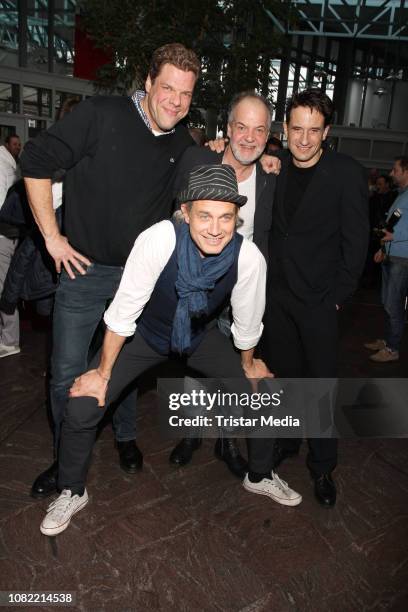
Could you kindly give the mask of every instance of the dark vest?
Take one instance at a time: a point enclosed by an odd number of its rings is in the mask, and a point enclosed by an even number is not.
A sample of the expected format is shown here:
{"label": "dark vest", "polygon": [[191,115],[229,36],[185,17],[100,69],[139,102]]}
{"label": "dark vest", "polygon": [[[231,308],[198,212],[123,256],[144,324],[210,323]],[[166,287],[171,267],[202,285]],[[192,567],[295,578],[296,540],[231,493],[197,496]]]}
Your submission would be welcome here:
{"label": "dark vest", "polygon": [[[171,339],[173,322],[178,302],[178,297],[175,287],[178,274],[177,253],[177,244],[179,237],[179,226],[175,225],[176,245],[170,258],[159,277],[152,293],[151,297],[137,323],[137,330],[153,350],[162,355],[167,355],[171,353]],[[215,320],[229,301],[232,290],[237,281],[239,253],[243,239],[241,235],[236,234],[235,245],[234,261],[228,272],[216,282],[214,289],[208,292],[208,314],[202,317],[191,319],[191,345],[186,355],[191,355],[196,349],[202,340],[207,327],[211,321]]]}

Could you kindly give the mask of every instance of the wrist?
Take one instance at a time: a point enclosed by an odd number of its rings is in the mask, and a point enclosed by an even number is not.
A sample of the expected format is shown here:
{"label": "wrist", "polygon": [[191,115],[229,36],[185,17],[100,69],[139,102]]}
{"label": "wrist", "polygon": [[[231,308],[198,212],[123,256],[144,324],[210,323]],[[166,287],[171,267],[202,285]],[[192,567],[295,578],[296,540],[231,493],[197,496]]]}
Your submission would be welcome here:
{"label": "wrist", "polygon": [[110,379],[110,372],[102,371],[101,371],[98,369],[96,369],[96,371],[100,378],[106,383],[108,383]]}
{"label": "wrist", "polygon": [[55,240],[61,237],[61,234],[58,228],[58,227],[53,230],[49,232],[45,233],[44,231],[43,235],[44,239],[46,242],[50,242]]}
{"label": "wrist", "polygon": [[250,370],[253,365],[253,358],[248,359],[242,360],[241,359],[241,364],[244,371],[246,371]]}

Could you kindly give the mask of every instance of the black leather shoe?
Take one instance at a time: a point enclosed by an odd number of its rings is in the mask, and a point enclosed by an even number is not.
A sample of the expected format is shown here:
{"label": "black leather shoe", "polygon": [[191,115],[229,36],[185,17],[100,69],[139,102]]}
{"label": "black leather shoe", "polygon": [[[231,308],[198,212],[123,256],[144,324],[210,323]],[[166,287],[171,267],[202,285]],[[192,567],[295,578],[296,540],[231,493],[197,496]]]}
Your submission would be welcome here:
{"label": "black leather shoe", "polygon": [[314,488],[315,496],[318,501],[322,506],[327,507],[333,507],[336,502],[336,487],[330,473],[328,474],[323,474],[314,478]]}
{"label": "black leather shoe", "polygon": [[172,451],[169,457],[169,463],[180,466],[186,465],[191,462],[194,450],[195,451],[201,446],[202,442],[201,438],[185,438],[180,441]]}
{"label": "black leather shoe", "polygon": [[232,438],[218,438],[216,442],[214,451],[216,457],[226,463],[231,473],[241,479],[243,479],[248,471],[248,465],[246,460],[242,456],[237,445],[236,439]]}
{"label": "black leather shoe", "polygon": [[295,450],[291,450],[284,448],[281,444],[279,440],[275,440],[274,444],[273,455],[273,467],[274,471],[285,459],[295,456],[299,454],[299,449]]}
{"label": "black leather shoe", "polygon": [[122,442],[117,441],[116,444],[119,454],[120,466],[125,472],[130,473],[134,473],[142,469],[143,465],[143,455],[137,446],[135,440],[130,440]]}
{"label": "black leather shoe", "polygon": [[44,471],[37,477],[32,486],[30,494],[32,498],[38,499],[42,499],[47,497],[57,492],[57,487],[58,465],[56,460],[51,466]]}

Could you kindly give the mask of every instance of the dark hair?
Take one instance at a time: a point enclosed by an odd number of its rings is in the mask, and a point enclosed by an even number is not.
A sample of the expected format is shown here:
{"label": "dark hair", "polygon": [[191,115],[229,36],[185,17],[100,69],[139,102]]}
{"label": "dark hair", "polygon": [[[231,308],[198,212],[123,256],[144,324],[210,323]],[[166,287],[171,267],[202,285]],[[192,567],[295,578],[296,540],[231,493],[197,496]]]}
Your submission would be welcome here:
{"label": "dark hair", "polygon": [[196,144],[203,147],[206,142],[207,141],[205,132],[202,128],[192,127],[188,129],[190,135],[196,143]]}
{"label": "dark hair", "polygon": [[5,139],[5,144],[9,144],[12,138],[16,138],[20,139],[20,137],[15,133],[10,133],[12,134],[8,134]]}
{"label": "dark hair", "polygon": [[331,124],[333,118],[334,108],[332,101],[322,90],[314,88],[310,88],[297,93],[296,93],[288,100],[286,108],[286,120],[289,124],[292,109],[300,107],[308,107],[312,110],[315,110],[324,116],[324,125],[325,127]]}
{"label": "dark hair", "polygon": [[377,177],[376,178],[376,182],[378,179],[382,179],[389,185],[387,186],[392,187],[393,183],[393,182],[390,176],[382,174]]}
{"label": "dark hair", "polygon": [[268,131],[272,120],[272,112],[271,107],[269,103],[264,96],[258,93],[254,90],[248,90],[235,94],[232,99],[228,111],[228,123],[232,122],[233,113],[237,105],[242,101],[246,99],[254,99],[260,101],[265,107],[268,113]]}
{"label": "dark hair", "polygon": [[151,60],[148,74],[153,83],[155,79],[159,74],[163,65],[168,63],[185,72],[192,71],[198,79],[201,66],[198,58],[194,51],[179,43],[170,43],[159,48],[154,51]]}
{"label": "dark hair", "polygon": [[266,144],[266,150],[267,150],[269,145],[274,145],[278,147],[279,149],[283,149],[283,145],[282,141],[278,138],[273,136],[271,136],[268,140]]}
{"label": "dark hair", "polygon": [[58,120],[62,119],[65,115],[70,113],[76,105],[80,103],[81,99],[77,97],[72,96],[65,99],[63,103],[56,113],[56,120]]}
{"label": "dark hair", "polygon": [[399,163],[403,172],[408,171],[408,156],[399,156],[395,158],[395,161]]}

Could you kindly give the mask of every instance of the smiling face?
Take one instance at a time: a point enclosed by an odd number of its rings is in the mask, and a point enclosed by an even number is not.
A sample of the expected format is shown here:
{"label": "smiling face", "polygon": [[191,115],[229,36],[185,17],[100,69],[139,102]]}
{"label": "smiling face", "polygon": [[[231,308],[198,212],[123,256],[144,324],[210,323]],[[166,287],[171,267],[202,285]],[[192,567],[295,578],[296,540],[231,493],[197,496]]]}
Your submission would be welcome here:
{"label": "smiling face", "polygon": [[319,161],[322,150],[322,143],[326,138],[330,126],[324,126],[324,116],[317,110],[302,106],[299,106],[291,110],[289,122],[284,124],[284,130],[288,143],[288,147],[293,157],[293,161],[296,166],[305,168],[313,166]]}
{"label": "smiling face", "polygon": [[189,224],[190,234],[192,239],[198,248],[201,256],[218,255],[232,239],[235,231],[237,215],[237,205],[227,202],[208,200],[193,201],[191,207],[186,204],[182,204],[181,207],[185,221]]}
{"label": "smiling face", "polygon": [[196,75],[191,71],[184,71],[177,68],[171,64],[165,63],[154,81],[148,76],[145,84],[146,96],[143,101],[143,107],[149,119],[152,129],[161,132],[165,132],[173,129],[178,122],[186,116],[189,110],[196,79]]}
{"label": "smiling face", "polygon": [[228,125],[229,146],[233,155],[237,161],[244,165],[249,165],[259,158],[263,152],[269,135],[269,115],[267,109],[263,103],[257,99],[248,97],[244,99],[236,105],[233,111],[233,115]]}

